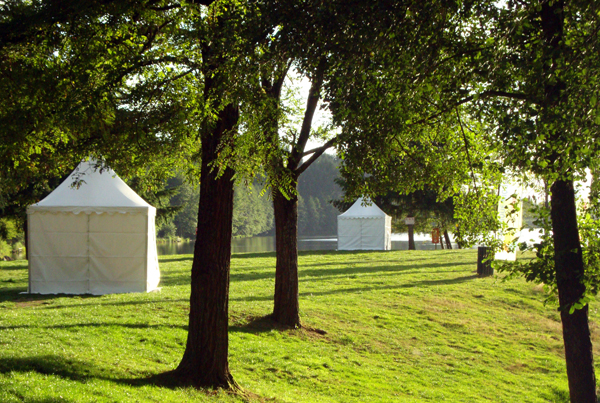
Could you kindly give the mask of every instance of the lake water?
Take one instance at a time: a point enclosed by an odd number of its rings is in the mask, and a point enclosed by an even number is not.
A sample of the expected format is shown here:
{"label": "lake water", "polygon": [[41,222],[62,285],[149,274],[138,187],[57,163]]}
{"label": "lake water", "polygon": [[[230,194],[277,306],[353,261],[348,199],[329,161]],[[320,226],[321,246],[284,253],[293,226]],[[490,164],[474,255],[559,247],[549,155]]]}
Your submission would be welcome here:
{"label": "lake water", "polygon": [[[257,236],[245,238],[234,238],[232,241],[232,253],[250,253],[275,252],[275,236]],[[323,236],[321,237],[299,237],[298,244],[299,251],[316,250],[337,250],[337,236]],[[187,254],[193,254],[194,242],[184,242],[182,243],[161,243],[157,244],[158,252],[159,255]],[[417,250],[432,250],[437,248],[431,241],[431,236],[428,234],[415,234],[415,245]],[[392,234],[392,250],[408,250],[408,234]],[[441,249],[438,243],[437,249]],[[455,243],[452,248],[456,248]]]}

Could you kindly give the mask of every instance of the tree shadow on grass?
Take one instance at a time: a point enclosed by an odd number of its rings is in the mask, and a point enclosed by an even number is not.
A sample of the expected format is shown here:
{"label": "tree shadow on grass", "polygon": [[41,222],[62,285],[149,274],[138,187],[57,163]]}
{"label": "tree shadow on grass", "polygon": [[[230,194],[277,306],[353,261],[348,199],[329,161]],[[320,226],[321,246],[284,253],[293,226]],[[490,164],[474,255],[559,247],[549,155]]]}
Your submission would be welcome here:
{"label": "tree shadow on grass", "polygon": [[145,323],[127,323],[113,322],[95,323],[82,323],[58,325],[43,326],[35,325],[18,325],[0,326],[0,331],[5,330],[26,329],[30,329],[34,328],[39,329],[59,329],[64,330],[86,328],[91,328],[114,327],[114,326],[131,329],[155,329],[167,327],[170,329],[179,327],[186,331],[188,330],[188,325],[182,326],[170,324],[160,324],[152,325]]}
{"label": "tree shadow on grass", "polygon": [[[413,269],[439,268],[443,267],[464,266],[472,262],[429,263],[430,260],[436,260],[438,256],[425,257],[421,256],[417,257],[407,256],[402,261],[378,260],[365,260],[357,257],[357,260],[346,261],[342,263],[334,261],[318,262],[312,262],[308,264],[301,264],[299,271],[299,278],[331,276],[341,276],[365,273],[392,272],[398,272]],[[230,282],[256,281],[274,278],[275,265],[273,261],[273,269],[266,272],[262,268],[259,270],[252,267],[237,268],[232,264]],[[190,285],[190,273],[186,272],[170,274],[164,273],[161,279],[161,285],[166,286]],[[344,255],[378,255],[382,251],[303,251],[298,254],[304,256]],[[263,258],[276,256],[272,251],[262,253],[250,253],[234,254],[231,258]],[[160,262],[173,262],[192,261],[188,254],[186,257],[165,259]],[[374,267],[377,262],[381,265]]]}
{"label": "tree shadow on grass", "polygon": [[[409,288],[420,287],[441,286],[461,283],[473,280],[479,278],[476,274],[475,275],[463,276],[454,278],[437,280],[423,280],[404,284],[363,286],[359,287],[342,287],[325,291],[310,291],[298,293],[300,297],[310,297],[330,295],[340,294],[368,292]],[[259,301],[267,301],[273,299],[272,293],[272,295],[238,297],[230,297],[230,301],[242,302]],[[312,280],[320,280],[320,277],[313,277]]]}
{"label": "tree shadow on grass", "polygon": [[26,293],[28,288],[19,288],[17,289],[9,290],[0,294],[0,302],[5,302],[10,301],[22,306],[31,306],[49,304],[53,300],[66,297],[74,297],[82,299],[94,298],[98,298],[102,296],[87,294],[34,294]]}
{"label": "tree shadow on grass", "polygon": [[3,271],[12,271],[27,270],[28,268],[28,261],[26,260],[21,260],[17,261],[7,262],[0,266],[0,270]]}
{"label": "tree shadow on grass", "polygon": [[172,257],[167,259],[159,258],[159,265],[160,263],[179,262],[188,261],[191,263],[193,260],[193,255],[181,255],[181,257],[172,258],[174,257]]}
{"label": "tree shadow on grass", "polygon": [[386,290],[420,287],[439,286],[456,284],[466,282],[478,278],[477,274],[476,275],[464,276],[455,278],[438,280],[428,280],[418,281],[410,283],[398,285],[381,285],[361,287],[341,288],[325,291],[309,292],[299,293],[299,296],[305,297],[309,297],[348,293],[368,292]]}
{"label": "tree shadow on grass", "polygon": [[546,396],[544,397],[549,398],[549,402],[550,401],[557,403],[568,403],[570,402],[570,398],[569,391],[556,388],[556,387],[552,386],[549,391],[548,391],[550,396]]}
{"label": "tree shadow on grass", "polygon": [[232,254],[232,258],[272,258],[276,257],[275,252],[249,252],[247,253],[236,253]]}
{"label": "tree shadow on grass", "polygon": [[[300,267],[298,275],[300,281],[311,281],[309,279],[334,278],[334,277],[364,274],[398,273],[411,270],[431,269],[462,266],[466,263],[457,262],[433,264],[426,263],[420,264],[393,264],[377,266],[372,266],[366,265],[362,262],[355,264],[345,264],[340,267],[330,268],[326,268],[321,265],[317,268],[304,269]],[[267,271],[269,272],[255,270],[243,272],[236,272],[234,268],[230,276],[230,282],[235,282],[256,281],[274,278],[274,266],[272,270]],[[189,277],[187,280],[189,284]]]}
{"label": "tree shadow on grass", "polygon": [[[151,385],[164,388],[173,389],[190,386],[188,382],[183,382],[173,375],[173,371],[136,378],[120,378],[111,376],[108,369],[101,368],[94,365],[92,361],[83,361],[64,357],[56,355],[41,355],[40,356],[13,358],[4,358],[0,359],[0,374],[7,374],[13,372],[25,373],[34,372],[42,375],[58,377],[69,381],[85,383],[93,379],[97,379],[135,387],[141,387]],[[65,402],[66,400],[57,400],[51,397],[47,397],[40,400],[26,400],[28,401],[44,403],[47,402]],[[215,391],[205,390],[207,394],[211,394]]]}
{"label": "tree shadow on grass", "polygon": [[[111,300],[105,301],[96,301],[92,303],[78,303],[76,306],[78,307],[91,306],[120,306],[141,305],[145,305],[150,303],[155,304],[178,303],[184,303],[189,304],[189,299],[188,298],[184,299],[166,299],[147,301],[149,300],[144,299],[132,301],[115,301]],[[47,305],[40,308],[49,310],[54,309],[69,308],[73,308],[75,305],[56,305],[42,304],[40,305]]]}
{"label": "tree shadow on grass", "polygon": [[68,359],[64,357],[55,355],[43,355],[39,356],[15,358],[4,358],[0,359],[0,374],[4,374],[12,372],[18,372],[22,373],[33,372],[44,375],[55,376],[68,380],[83,383],[91,379],[98,379],[111,381],[136,386],[153,385],[170,387],[174,388],[181,386],[170,372],[159,374],[151,375],[147,377],[122,379],[110,377],[105,370],[94,366],[91,361],[84,361],[73,359]]}
{"label": "tree shadow on grass", "polygon": [[12,372],[18,372],[22,373],[33,372],[44,375],[50,375],[77,382],[84,382],[91,378],[95,378],[99,377],[99,369],[93,366],[90,362],[86,362],[74,359],[67,359],[63,357],[54,355],[39,355],[41,356],[13,358],[0,358],[0,374],[6,374]]}
{"label": "tree shadow on grass", "polygon": [[[340,278],[351,279],[358,279],[359,282],[361,277],[360,277],[351,273],[344,275],[344,274],[324,276],[303,276],[299,277],[299,283],[310,283],[316,281],[322,282],[323,281],[339,280]],[[377,272],[377,278],[380,279],[384,277],[389,277],[401,275],[417,275],[423,272],[419,270],[411,270],[407,269],[406,271],[383,271]],[[439,270],[437,271],[427,271],[427,275],[436,274],[443,274],[447,275],[451,273],[464,273],[464,270]]]}
{"label": "tree shadow on grass", "polygon": [[465,266],[465,263],[457,262],[452,263],[443,263],[433,264],[429,263],[417,264],[392,264],[377,266],[371,266],[363,264],[357,265],[344,265],[343,267],[335,268],[299,269],[299,276],[301,278],[310,276],[313,277],[321,277],[325,275],[340,275],[359,274],[370,273],[393,272],[401,272],[409,270],[432,269],[450,267]]}

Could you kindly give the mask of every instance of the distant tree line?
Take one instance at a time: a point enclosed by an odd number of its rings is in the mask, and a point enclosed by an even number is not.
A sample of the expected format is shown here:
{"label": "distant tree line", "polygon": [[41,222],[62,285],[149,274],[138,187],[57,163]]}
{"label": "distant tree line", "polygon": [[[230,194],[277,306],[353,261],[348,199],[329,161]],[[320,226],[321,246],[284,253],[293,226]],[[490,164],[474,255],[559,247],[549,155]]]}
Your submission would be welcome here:
{"label": "distant tree line", "polygon": [[[310,236],[337,234],[337,215],[341,213],[333,206],[332,201],[342,197],[342,190],[335,181],[339,176],[339,160],[333,155],[325,154],[313,163],[300,178],[298,187],[299,199],[299,235]],[[163,190],[152,193],[140,192],[145,199],[157,208],[157,231],[159,238],[179,238],[195,239],[198,211],[199,187],[188,181],[183,173],[177,173],[167,180]],[[239,183],[235,186],[234,200],[233,237],[248,237],[258,235],[274,235],[274,218],[272,201],[269,192],[265,190],[262,182],[258,179],[249,184]]]}

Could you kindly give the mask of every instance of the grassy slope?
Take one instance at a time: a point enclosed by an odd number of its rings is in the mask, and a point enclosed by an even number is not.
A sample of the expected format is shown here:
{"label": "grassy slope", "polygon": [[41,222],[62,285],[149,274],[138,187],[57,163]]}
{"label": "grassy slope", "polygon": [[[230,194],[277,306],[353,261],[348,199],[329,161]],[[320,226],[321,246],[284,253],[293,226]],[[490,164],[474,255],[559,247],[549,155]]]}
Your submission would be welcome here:
{"label": "grassy slope", "polygon": [[[476,254],[473,250],[461,251],[403,251],[362,253],[310,252],[301,254],[300,296],[303,321],[307,329],[278,331],[259,318],[271,312],[274,281],[274,258],[272,254],[233,255],[230,300],[230,364],[234,377],[245,389],[261,397],[279,402],[411,402],[434,401],[467,402],[529,402],[566,401],[566,383],[559,316],[550,306],[544,307],[539,288],[519,280],[504,282],[494,278],[479,279],[474,275]],[[26,296],[27,273],[25,261],[0,263],[0,402],[182,402],[186,401],[233,402],[241,399],[222,393],[156,385],[153,376],[175,367],[182,355],[186,337],[191,256],[168,256],[161,259],[162,287],[161,293],[90,296]],[[591,307],[592,328],[596,347],[598,343],[596,302]]]}

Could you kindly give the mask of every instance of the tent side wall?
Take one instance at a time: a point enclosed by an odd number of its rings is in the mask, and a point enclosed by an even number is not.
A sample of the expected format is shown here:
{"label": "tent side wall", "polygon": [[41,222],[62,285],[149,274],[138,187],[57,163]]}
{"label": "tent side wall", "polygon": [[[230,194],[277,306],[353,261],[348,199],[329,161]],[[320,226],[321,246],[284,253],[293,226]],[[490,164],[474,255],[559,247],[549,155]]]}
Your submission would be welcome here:
{"label": "tent side wall", "polygon": [[385,217],[380,217],[372,218],[370,217],[361,219],[361,229],[362,249],[367,250],[385,250]]}
{"label": "tent side wall", "polygon": [[98,295],[110,293],[139,292],[146,292],[146,269],[147,225],[148,217],[143,210],[136,213],[114,213],[90,214],[89,236],[90,280],[89,293]]}
{"label": "tent side wall", "polygon": [[147,224],[148,228],[147,233],[147,246],[146,269],[146,287],[145,291],[149,292],[158,289],[158,285],[160,281],[160,272],[158,262],[158,258],[156,242],[155,215],[155,209],[153,209],[148,216]]}
{"label": "tent side wall", "polygon": [[120,211],[65,211],[34,209],[28,210],[29,246],[29,272],[30,282],[29,292],[45,294],[65,293],[70,294],[100,294],[150,291],[157,288],[159,277],[158,261],[156,251],[155,226],[155,208],[128,209],[124,212]]}
{"label": "tent side wall", "polygon": [[42,294],[61,293],[82,294],[88,292],[89,284],[88,231],[88,218],[87,214],[57,213],[44,213],[37,212],[28,214],[28,239],[29,275],[29,292]]}
{"label": "tent side wall", "polygon": [[386,215],[385,220],[385,241],[384,250],[391,250],[392,248],[392,241],[391,237],[392,229],[392,220],[391,216]]}
{"label": "tent side wall", "polygon": [[391,217],[387,216],[377,217],[356,217],[348,218],[340,215],[338,218],[338,250],[391,250]]}
{"label": "tent side wall", "polygon": [[338,216],[338,250],[358,250],[362,249],[361,232],[361,227],[360,223],[358,219],[350,219]]}

